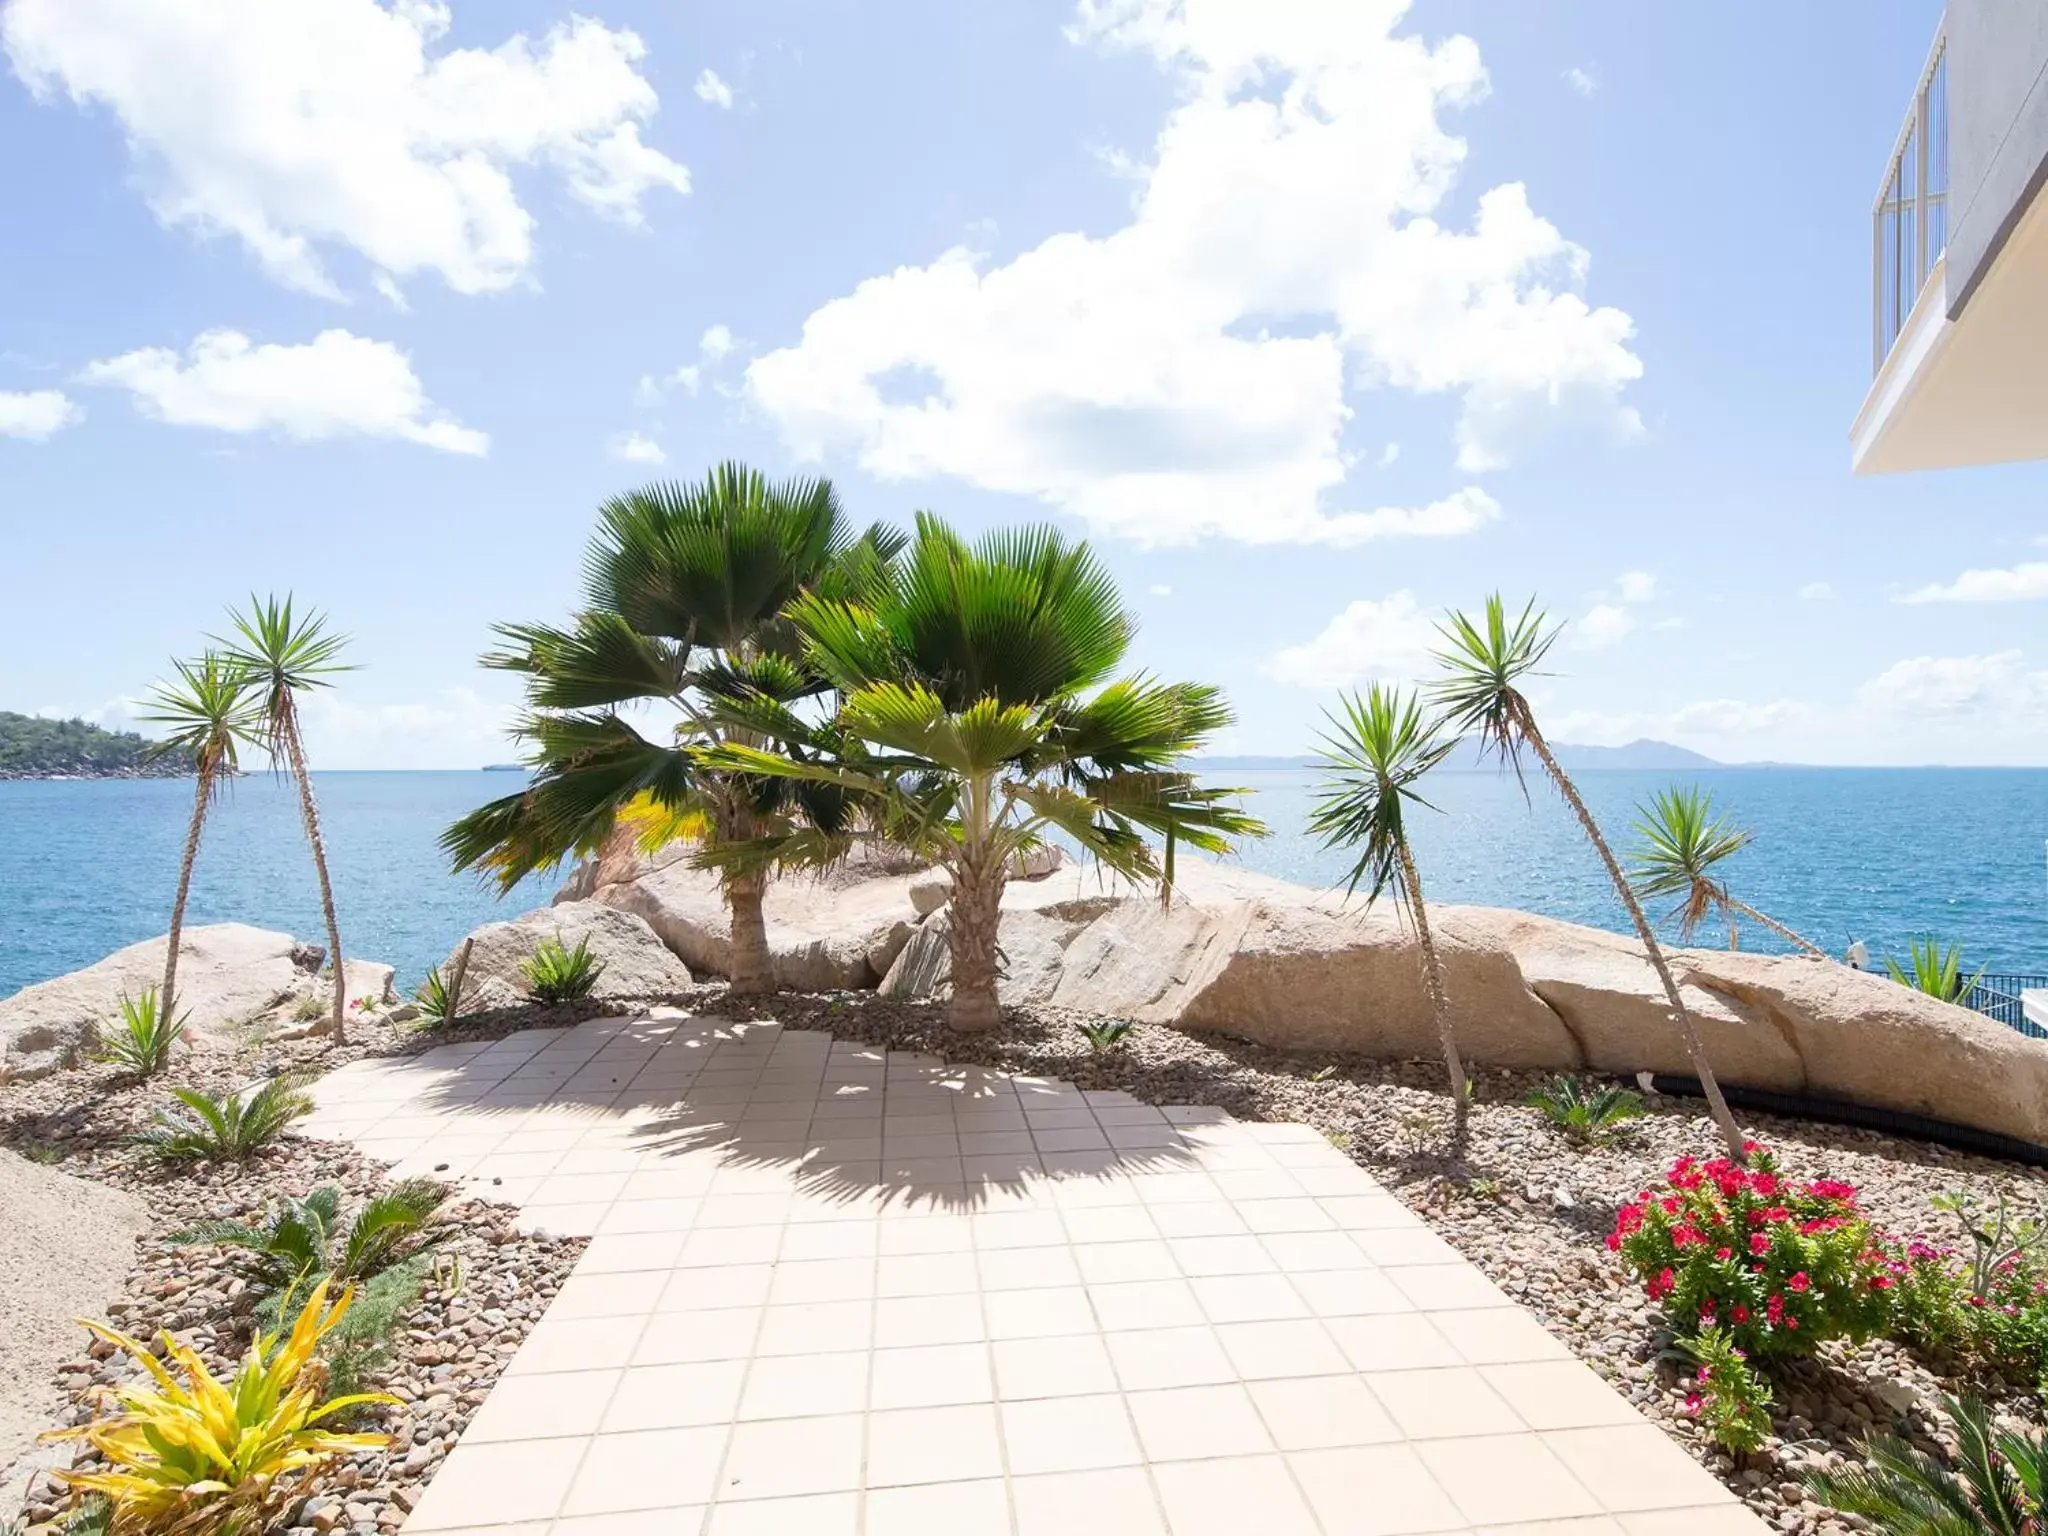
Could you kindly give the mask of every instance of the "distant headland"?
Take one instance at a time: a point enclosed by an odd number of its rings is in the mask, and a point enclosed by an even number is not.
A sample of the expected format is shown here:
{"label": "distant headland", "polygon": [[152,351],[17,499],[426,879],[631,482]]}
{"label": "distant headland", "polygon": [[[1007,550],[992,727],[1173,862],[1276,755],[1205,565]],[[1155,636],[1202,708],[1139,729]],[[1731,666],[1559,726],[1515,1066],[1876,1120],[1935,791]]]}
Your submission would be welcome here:
{"label": "distant headland", "polygon": [[121,779],[182,777],[190,769],[175,757],[152,757],[152,743],[137,733],[109,731],[78,719],[60,720],[0,711],[0,780],[47,779]]}

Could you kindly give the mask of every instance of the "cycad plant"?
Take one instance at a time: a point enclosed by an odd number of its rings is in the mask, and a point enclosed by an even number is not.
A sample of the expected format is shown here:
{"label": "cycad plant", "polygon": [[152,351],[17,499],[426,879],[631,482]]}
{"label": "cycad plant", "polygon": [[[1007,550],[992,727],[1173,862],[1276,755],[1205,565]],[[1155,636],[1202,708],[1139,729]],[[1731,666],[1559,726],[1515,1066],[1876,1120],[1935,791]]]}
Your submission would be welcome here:
{"label": "cycad plant", "polygon": [[163,981],[154,995],[164,1021],[175,1017],[176,978],[184,917],[205,822],[212,806],[240,769],[239,748],[257,744],[262,724],[252,676],[244,669],[211,649],[196,661],[173,660],[177,678],[158,683],[149,697],[149,711],[139,717],[143,722],[163,728],[165,733],[153,746],[151,757],[190,765],[195,777],[194,803],[186,835],[169,927]]}
{"label": "cycad plant", "polygon": [[1646,1111],[1640,1095],[1613,1082],[1591,1083],[1573,1074],[1560,1074],[1525,1095],[1523,1103],[1539,1110],[1571,1140],[1594,1145],[1605,1144],[1628,1121],[1642,1117]]}
{"label": "cycad plant", "polygon": [[1941,1001],[1964,1004],[1984,973],[1983,968],[1966,977],[1963,972],[1964,956],[1960,944],[1945,945],[1933,938],[1909,940],[1909,958],[1903,966],[1896,957],[1886,956],[1887,971],[1893,980]]}
{"label": "cycad plant", "polygon": [[333,674],[350,669],[340,659],[347,637],[327,631],[325,618],[317,613],[295,614],[291,595],[251,600],[248,611],[230,613],[234,637],[226,641],[225,663],[249,676],[255,692],[261,735],[274,767],[288,766],[298,793],[302,822],[313,859],[326,928],[333,981],[331,1012],[326,1028],[337,1045],[345,1039],[346,978],[339,927],[320,822],[304,746],[299,699],[308,690],[330,686]]}
{"label": "cycad plant", "polygon": [[[768,835],[785,839],[802,830],[829,836],[842,830],[850,810],[843,795],[821,786],[714,767],[704,754],[732,739],[757,748],[782,745],[731,723],[722,707],[735,698],[800,708],[828,691],[828,683],[808,664],[784,610],[807,590],[853,593],[877,576],[900,547],[900,536],[880,527],[852,536],[832,487],[822,479],[774,483],[738,464],[725,464],[695,485],[657,484],[605,502],[585,563],[585,606],[566,626],[502,625],[506,648],[484,656],[484,665],[523,674],[529,709],[520,731],[530,746],[531,781],[524,790],[479,808],[450,827],[441,840],[458,869],[486,869],[507,889],[528,874],[597,848],[624,816],[639,829],[643,846],[664,836],[697,837],[706,855]],[[754,860],[721,868],[731,930],[729,981],[735,993],[759,993],[775,986],[762,906],[771,866]],[[674,717],[674,726],[650,738],[624,712],[647,705]]]}
{"label": "cycad plant", "polygon": [[1840,1474],[1809,1477],[1807,1487],[1832,1508],[1861,1517],[1867,1528],[1885,1536],[2029,1536],[2041,1530],[2048,1507],[2048,1437],[1997,1432],[1983,1403],[1975,1399],[1944,1399],[1960,1443],[1953,1468],[1894,1435],[1872,1436],[1863,1447],[1867,1467]]}
{"label": "cycad plant", "polygon": [[1390,891],[1398,907],[1404,904],[1415,925],[1423,977],[1453,1096],[1455,1141],[1464,1139],[1469,1115],[1469,1086],[1455,1037],[1441,964],[1429,923],[1420,875],[1407,834],[1406,811],[1410,805],[1433,809],[1415,787],[1456,745],[1425,712],[1415,694],[1375,682],[1363,693],[1342,696],[1339,715],[1330,715],[1319,758],[1324,775],[1309,827],[1323,838],[1323,847],[1358,851],[1348,877],[1347,894],[1366,882],[1368,905]]}
{"label": "cycad plant", "polygon": [[[729,718],[740,728],[713,760],[735,771],[811,782],[844,794],[863,807],[876,831],[949,869],[950,1023],[959,1030],[987,1030],[998,1024],[998,918],[1006,874],[1018,856],[1061,834],[1119,876],[1149,885],[1163,873],[1148,833],[1199,849],[1224,852],[1233,836],[1263,834],[1264,828],[1229,802],[1240,791],[1201,788],[1178,765],[1231,719],[1219,690],[1205,685],[1119,676],[1135,628],[1112,579],[1086,546],[1045,527],[996,530],[971,544],[931,513],[920,513],[911,545],[862,599],[821,592],[798,598],[787,611],[811,662],[840,694],[839,709],[824,725],[813,725],[766,695],[732,701]],[[774,841],[732,854],[738,861],[778,856],[783,848]],[[778,754],[744,745],[747,733],[783,744]]]}
{"label": "cycad plant", "polygon": [[215,1096],[190,1087],[175,1087],[170,1091],[180,1108],[159,1107],[150,1123],[133,1139],[144,1151],[165,1162],[244,1160],[273,1141],[293,1121],[313,1111],[313,1101],[306,1091],[307,1077],[283,1073],[252,1089]]}
{"label": "cycad plant", "polygon": [[1513,617],[1497,592],[1488,598],[1480,621],[1454,611],[1440,628],[1445,648],[1435,655],[1443,673],[1430,691],[1452,731],[1475,736],[1482,751],[1494,753],[1522,779],[1524,749],[1532,753],[1575,817],[1600,858],[1663,987],[1676,1025],[1717,1127],[1733,1160],[1745,1161],[1744,1140],[1733,1119],[1662,947],[1604,835],[1541,732],[1521,685],[1537,672],[1559,633],[1531,601]]}
{"label": "cycad plant", "polygon": [[1753,841],[1753,832],[1714,812],[1710,793],[1694,787],[1673,787],[1657,792],[1649,803],[1639,805],[1635,829],[1641,840],[1632,853],[1628,874],[1639,895],[1652,898],[1678,896],[1675,912],[1682,938],[1689,942],[1699,925],[1717,914],[1728,922],[1731,949],[1738,941],[1737,917],[1747,917],[1813,955],[1826,957],[1821,947],[1732,895],[1716,867]]}
{"label": "cycad plant", "polygon": [[452,1228],[431,1221],[452,1191],[429,1178],[405,1180],[359,1207],[350,1219],[342,1221],[340,1188],[328,1184],[301,1198],[283,1197],[257,1222],[210,1218],[171,1234],[166,1241],[174,1245],[209,1244],[233,1249],[237,1267],[256,1294],[265,1314],[273,1317],[286,1296],[301,1295],[322,1279],[342,1283],[367,1282],[419,1259],[453,1235]]}

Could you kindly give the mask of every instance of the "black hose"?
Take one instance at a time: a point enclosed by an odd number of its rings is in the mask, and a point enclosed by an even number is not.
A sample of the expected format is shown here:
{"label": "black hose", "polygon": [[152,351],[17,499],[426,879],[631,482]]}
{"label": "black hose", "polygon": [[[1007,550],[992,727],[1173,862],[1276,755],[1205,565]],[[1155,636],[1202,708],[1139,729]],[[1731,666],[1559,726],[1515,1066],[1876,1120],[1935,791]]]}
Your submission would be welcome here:
{"label": "black hose", "polygon": [[[1869,1129],[2040,1168],[2048,1168],[2048,1148],[2021,1139],[1906,1112],[1881,1108],[1832,1097],[1799,1095],[1723,1083],[1724,1097],[1734,1106],[1795,1119],[1809,1119]],[[1673,1096],[1703,1097],[1696,1078],[1655,1075],[1650,1081],[1655,1092]]]}

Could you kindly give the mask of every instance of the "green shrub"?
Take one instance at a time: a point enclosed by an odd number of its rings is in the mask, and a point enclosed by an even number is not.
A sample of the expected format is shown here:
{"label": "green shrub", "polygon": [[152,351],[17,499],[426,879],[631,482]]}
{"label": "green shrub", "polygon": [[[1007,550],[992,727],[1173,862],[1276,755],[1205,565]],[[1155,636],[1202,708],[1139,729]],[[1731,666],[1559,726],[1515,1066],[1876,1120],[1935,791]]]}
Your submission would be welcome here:
{"label": "green shrub", "polygon": [[422,983],[414,992],[413,998],[422,1028],[434,1028],[452,1020],[455,1002],[448,981],[438,966],[430,969]]}
{"label": "green shrub", "polygon": [[1959,1445],[1954,1469],[1903,1440],[1887,1435],[1870,1437],[1863,1450],[1868,1466],[1840,1474],[1809,1477],[1807,1485],[1817,1497],[1839,1511],[1861,1517],[1880,1536],[2017,1536],[2042,1530],[2044,1481],[2048,1479],[2048,1437],[1997,1433],[1982,1402],[1949,1398],[1944,1402],[1956,1428]]}
{"label": "green shrub", "polygon": [[1963,957],[1960,945],[1943,946],[1935,939],[1910,941],[1908,963],[1903,965],[1894,957],[1886,957],[1887,970],[1894,981],[1941,1000],[1963,1004],[1983,973],[1983,968],[1966,978],[1962,973]]}
{"label": "green shrub", "polygon": [[1678,1348],[1695,1362],[1696,1388],[1686,1399],[1686,1411],[1694,1415],[1717,1445],[1734,1455],[1747,1455],[1759,1450],[1773,1429],[1769,1411],[1772,1395],[1768,1382],[1748,1364],[1748,1357],[1718,1324],[1677,1339]]}
{"label": "green shrub", "polygon": [[1524,1104],[1538,1109],[1572,1141],[1597,1145],[1611,1140],[1624,1123],[1647,1113],[1639,1094],[1610,1082],[1590,1085],[1575,1075],[1562,1074],[1525,1096]]}
{"label": "green shrub", "polygon": [[121,1023],[116,1030],[101,1026],[91,1053],[93,1060],[116,1064],[139,1078],[154,1076],[168,1065],[172,1049],[184,1039],[190,1011],[171,1018],[163,1007],[156,987],[147,985],[136,999],[124,994],[120,997]]}
{"label": "green shrub", "polygon": [[1997,1195],[1995,1211],[1987,1214],[1976,1195],[1960,1193],[1936,1197],[1936,1208],[1955,1217],[1969,1246],[1968,1252],[1914,1238],[1895,1255],[1895,1334],[1915,1346],[1958,1361],[1968,1369],[2022,1381],[2038,1390],[2048,1384],[2048,1268],[2037,1249],[2045,1230],[2031,1219],[2013,1220],[2004,1194]]}
{"label": "green shrub", "polygon": [[175,1245],[212,1244],[232,1248],[235,1266],[262,1301],[270,1301],[325,1277],[339,1283],[370,1280],[385,1271],[426,1254],[452,1235],[449,1229],[433,1225],[431,1219],[452,1191],[430,1178],[403,1181],[365,1204],[345,1223],[340,1213],[341,1191],[334,1185],[321,1186],[302,1199],[281,1198],[258,1223],[209,1218],[172,1234],[165,1240]]}
{"label": "green shrub", "polygon": [[242,1160],[273,1141],[292,1121],[312,1111],[313,1101],[304,1090],[309,1079],[304,1074],[286,1073],[248,1091],[215,1096],[196,1089],[180,1087],[170,1090],[182,1109],[159,1107],[150,1126],[135,1137],[137,1145],[163,1161]]}
{"label": "green shrub", "polygon": [[535,1001],[546,1003],[561,1003],[579,1000],[590,995],[605,966],[590,952],[588,935],[581,939],[573,950],[566,948],[558,935],[541,942],[520,968]]}
{"label": "green shrub", "polygon": [[1111,1020],[1092,1023],[1084,1023],[1077,1026],[1087,1042],[1092,1053],[1097,1056],[1104,1056],[1120,1047],[1135,1027],[1130,1020]]}
{"label": "green shrub", "polygon": [[1683,1157],[1669,1171],[1666,1191],[1622,1205],[1607,1245],[1622,1254],[1680,1331],[1721,1327],[1734,1345],[1752,1359],[1809,1355],[1828,1339],[1866,1340],[1889,1324],[1895,1276],[1877,1245],[1879,1239],[1857,1207],[1853,1187],[1835,1180],[1804,1182],[1783,1178],[1767,1150],[1749,1142],[1752,1161],[1747,1169],[1721,1158],[1702,1164]]}
{"label": "green shrub", "polygon": [[319,1020],[328,1016],[331,1004],[328,998],[315,994],[301,998],[294,1007],[292,1016],[295,1022],[305,1023]]}

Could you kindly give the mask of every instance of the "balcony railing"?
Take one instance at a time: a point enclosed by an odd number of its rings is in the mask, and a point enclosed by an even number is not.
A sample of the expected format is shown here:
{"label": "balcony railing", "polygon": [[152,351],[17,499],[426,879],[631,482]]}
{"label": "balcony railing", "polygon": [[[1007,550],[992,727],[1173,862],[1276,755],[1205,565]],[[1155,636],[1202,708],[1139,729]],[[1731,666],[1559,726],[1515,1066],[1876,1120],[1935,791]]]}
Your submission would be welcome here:
{"label": "balcony railing", "polygon": [[1889,164],[1873,213],[1874,371],[1881,370],[1924,286],[1945,251],[1948,209],[1948,131],[1945,29],[1934,41]]}
{"label": "balcony railing", "polygon": [[2048,1031],[2025,1017],[2023,994],[2036,990],[2048,990],[2048,975],[1985,974],[1978,976],[1963,1000],[1965,1005],[2021,1033],[2038,1038],[2048,1037]]}

